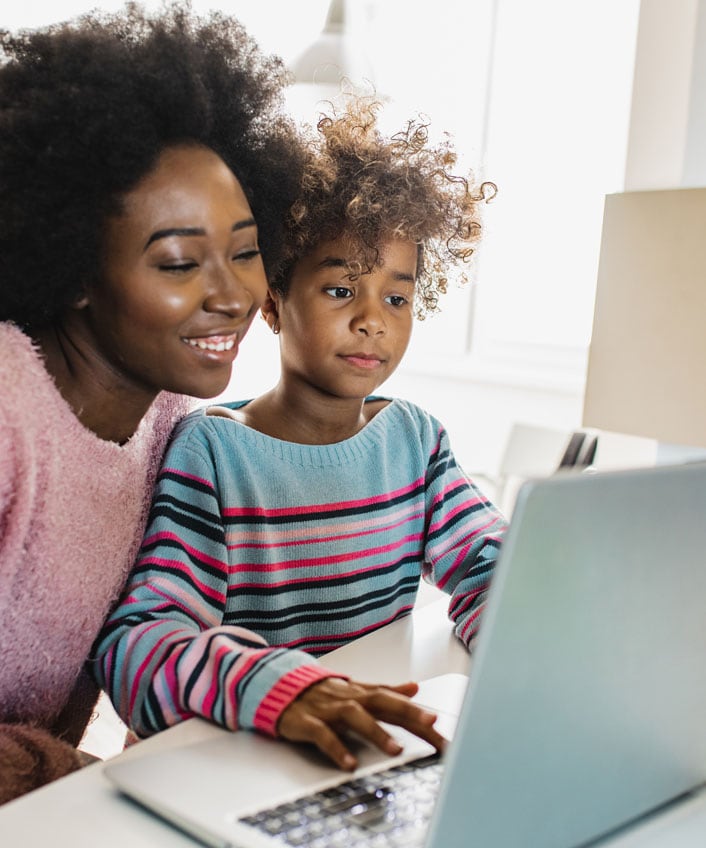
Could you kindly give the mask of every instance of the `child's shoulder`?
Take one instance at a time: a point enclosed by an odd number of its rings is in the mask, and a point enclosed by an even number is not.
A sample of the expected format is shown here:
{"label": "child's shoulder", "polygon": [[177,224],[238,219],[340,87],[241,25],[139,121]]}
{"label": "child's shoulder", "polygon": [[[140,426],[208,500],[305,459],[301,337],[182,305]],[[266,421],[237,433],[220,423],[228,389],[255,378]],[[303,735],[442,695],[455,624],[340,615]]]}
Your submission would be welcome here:
{"label": "child's shoulder", "polygon": [[384,401],[387,417],[397,426],[410,427],[418,432],[422,428],[429,428],[435,432],[442,427],[441,423],[430,413],[425,409],[412,401],[402,398],[394,397],[370,396],[366,399],[366,403]]}

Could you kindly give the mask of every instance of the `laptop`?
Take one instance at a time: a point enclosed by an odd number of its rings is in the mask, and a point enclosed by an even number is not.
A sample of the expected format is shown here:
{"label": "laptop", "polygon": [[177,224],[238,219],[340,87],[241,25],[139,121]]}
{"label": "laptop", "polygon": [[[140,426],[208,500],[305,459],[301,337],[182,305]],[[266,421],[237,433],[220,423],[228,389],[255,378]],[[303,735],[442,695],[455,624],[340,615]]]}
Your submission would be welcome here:
{"label": "laptop", "polygon": [[[469,672],[468,688],[443,676],[422,688],[421,702],[441,708],[443,731],[454,737],[441,758],[400,733],[409,762],[381,757],[365,745],[359,753],[362,766],[351,776],[337,771],[309,749],[247,732],[230,733],[214,727],[212,738],[176,749],[108,763],[104,773],[121,791],[209,845],[260,848],[299,844],[314,848],[402,845],[429,848],[574,848],[596,844],[705,784],[706,780],[706,462],[590,474],[567,472],[522,485],[500,556]],[[330,829],[307,830],[307,816],[319,817],[323,807],[339,817]],[[397,828],[396,804],[412,811],[418,822]],[[454,732],[453,702],[463,699]],[[282,830],[269,824],[275,806]],[[431,775],[431,799],[423,792]]]}

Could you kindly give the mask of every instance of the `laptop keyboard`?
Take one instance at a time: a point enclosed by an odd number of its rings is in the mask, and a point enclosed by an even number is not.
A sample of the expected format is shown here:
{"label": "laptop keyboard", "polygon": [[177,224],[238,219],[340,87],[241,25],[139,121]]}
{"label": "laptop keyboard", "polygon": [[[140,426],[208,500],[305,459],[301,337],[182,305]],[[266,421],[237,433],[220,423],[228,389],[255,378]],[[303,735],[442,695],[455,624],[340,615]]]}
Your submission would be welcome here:
{"label": "laptop keyboard", "polygon": [[439,754],[431,756],[347,782],[241,819],[242,822],[278,839],[282,845],[312,848],[393,848],[397,846],[416,848],[423,845],[430,818],[438,792],[442,771],[442,764]]}

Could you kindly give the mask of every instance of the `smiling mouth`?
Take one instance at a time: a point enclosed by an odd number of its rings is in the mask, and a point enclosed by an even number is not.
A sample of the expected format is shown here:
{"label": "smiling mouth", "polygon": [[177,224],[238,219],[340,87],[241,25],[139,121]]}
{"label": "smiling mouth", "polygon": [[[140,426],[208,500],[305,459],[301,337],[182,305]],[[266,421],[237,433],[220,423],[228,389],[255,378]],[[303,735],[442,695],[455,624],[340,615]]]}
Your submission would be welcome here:
{"label": "smiling mouth", "polygon": [[227,336],[215,336],[196,338],[184,338],[185,343],[200,350],[217,352],[228,351],[235,346],[237,338],[234,334]]}

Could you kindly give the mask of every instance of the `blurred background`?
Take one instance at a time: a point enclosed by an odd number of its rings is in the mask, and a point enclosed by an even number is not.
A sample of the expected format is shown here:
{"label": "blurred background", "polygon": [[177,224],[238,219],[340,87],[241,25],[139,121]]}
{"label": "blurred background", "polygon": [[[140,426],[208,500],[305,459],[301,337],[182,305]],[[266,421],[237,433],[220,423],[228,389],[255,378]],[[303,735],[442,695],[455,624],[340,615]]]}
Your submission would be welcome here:
{"label": "blurred background", "polygon": [[[352,85],[375,91],[385,102],[384,125],[393,130],[418,112],[429,116],[433,135],[451,134],[459,151],[463,168],[498,185],[499,195],[484,209],[485,238],[472,263],[471,284],[450,290],[439,313],[416,325],[407,359],[383,391],[408,397],[433,412],[447,425],[457,457],[468,471],[497,474],[516,422],[565,432],[580,426],[599,256],[604,197],[625,187],[640,12],[640,0],[470,0],[462,5],[454,0],[335,0],[193,0],[196,11],[218,8],[239,18],[265,51],[278,53],[298,75],[287,102],[298,120],[315,122],[318,104],[337,90],[341,73]],[[275,382],[278,370],[276,340],[258,319],[241,352],[227,396],[241,398],[257,395]],[[0,25],[5,28],[30,27],[63,19],[95,7],[114,10],[122,3],[80,0],[27,1],[3,6]]]}

